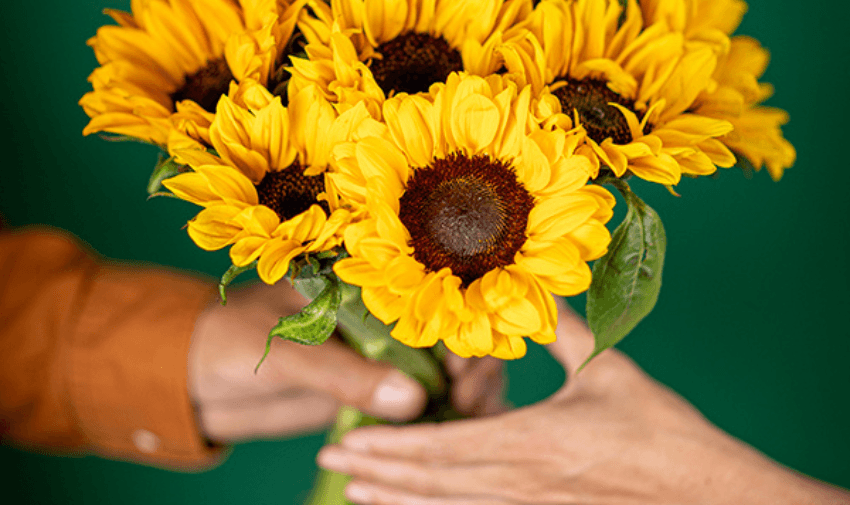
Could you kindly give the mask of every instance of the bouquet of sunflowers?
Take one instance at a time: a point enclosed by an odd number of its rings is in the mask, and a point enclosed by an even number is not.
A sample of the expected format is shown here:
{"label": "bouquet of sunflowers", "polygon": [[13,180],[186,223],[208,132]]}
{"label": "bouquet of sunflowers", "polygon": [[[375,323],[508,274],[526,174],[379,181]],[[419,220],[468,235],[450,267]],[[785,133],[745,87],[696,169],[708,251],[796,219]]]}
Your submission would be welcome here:
{"label": "bouquet of sunflowers", "polygon": [[[312,345],[323,343],[337,327],[348,343],[367,357],[389,361],[425,384],[432,398],[426,419],[452,419],[443,364],[446,348],[461,356],[523,357],[527,338],[542,344],[553,342],[558,319],[553,296],[571,296],[587,291],[587,318],[597,343],[594,355],[617,343],[651,311],[660,289],[666,239],[660,217],[629,188],[629,177],[665,185],[673,195],[681,177],[705,176],[735,164],[748,171],[765,168],[775,181],[795,160],[794,148],[781,136],[786,112],[759,105],[772,94],[772,86],[759,82],[769,55],[752,37],[732,36],[747,7],[739,0],[329,0],[134,0],[130,12],[106,11],[118,24],[102,27],[90,41],[100,65],[90,76],[93,90],[79,101],[91,119],[84,132],[156,144],[163,153],[150,178],[149,194],[179,197],[203,208],[188,224],[188,236],[205,251],[229,247],[232,264],[221,279],[221,295],[234,277],[252,268],[268,284],[286,279],[311,301],[300,314],[283,318],[268,335]],[[605,184],[621,192],[628,212],[612,234],[607,228],[616,200]],[[371,420],[354,411],[342,410],[334,437]],[[326,474],[319,483],[323,500],[342,489]]]}

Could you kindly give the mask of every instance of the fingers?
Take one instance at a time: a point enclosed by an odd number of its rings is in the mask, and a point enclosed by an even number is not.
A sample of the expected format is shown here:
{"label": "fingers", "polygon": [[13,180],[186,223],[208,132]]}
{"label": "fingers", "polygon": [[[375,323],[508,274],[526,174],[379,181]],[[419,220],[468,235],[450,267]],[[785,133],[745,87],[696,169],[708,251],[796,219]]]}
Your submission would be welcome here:
{"label": "fingers", "polygon": [[482,451],[492,450],[494,445],[498,445],[501,439],[498,435],[501,428],[500,420],[496,418],[480,418],[436,424],[421,424],[403,427],[381,426],[373,426],[356,429],[344,436],[340,444],[343,449],[382,456],[422,461],[437,462],[443,464],[479,461]]}
{"label": "fingers", "polygon": [[348,500],[359,505],[510,505],[515,503],[494,498],[469,497],[423,496],[359,480],[353,480],[346,488],[346,496]]}
{"label": "fingers", "polygon": [[561,298],[555,298],[559,309],[558,325],[556,329],[557,341],[546,346],[548,351],[565,367],[568,379],[565,387],[560,391],[563,396],[570,396],[582,389],[591,388],[596,395],[617,392],[626,394],[647,380],[646,375],[627,357],[615,349],[609,349],[596,356],[579,375],[578,370],[594,352],[594,336],[584,320],[579,316]]}
{"label": "fingers", "polygon": [[340,402],[377,417],[395,421],[411,420],[421,413],[425,406],[427,398],[424,388],[417,382],[387,364],[368,360],[337,340],[331,339],[319,346],[311,347],[285,342],[286,352],[277,352],[274,348],[262,368],[266,368],[266,380],[295,385],[328,394]]}
{"label": "fingers", "polygon": [[501,412],[506,409],[503,399],[504,388],[503,361],[493,357],[464,359],[449,352],[446,359],[446,365],[452,380],[452,403],[456,410],[464,415],[473,416],[488,415]]}
{"label": "fingers", "polygon": [[233,443],[241,440],[263,438],[281,438],[316,431],[330,425],[333,421],[339,405],[337,401],[325,395],[307,394],[300,396],[271,398],[267,397],[236,403],[206,407],[201,409],[198,414],[201,431],[210,440],[220,443]]}
{"label": "fingers", "polygon": [[327,446],[318,454],[317,461],[323,467],[371,483],[424,496],[488,496],[504,482],[505,468],[496,464],[449,464],[445,465],[438,462],[425,462],[406,459],[386,458],[367,453],[351,451],[338,446]]}
{"label": "fingers", "polygon": [[558,325],[556,329],[557,338],[555,342],[546,346],[548,351],[560,362],[567,372],[568,377],[574,376],[578,369],[594,351],[594,341],[592,333],[583,319],[574,312],[561,297],[555,297],[558,308]]}

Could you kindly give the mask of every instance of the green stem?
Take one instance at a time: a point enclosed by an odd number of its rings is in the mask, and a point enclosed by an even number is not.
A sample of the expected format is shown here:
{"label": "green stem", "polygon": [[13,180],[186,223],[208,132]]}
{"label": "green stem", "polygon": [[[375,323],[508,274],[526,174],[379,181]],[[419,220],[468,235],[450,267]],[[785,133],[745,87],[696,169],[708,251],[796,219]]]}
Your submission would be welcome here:
{"label": "green stem", "polygon": [[[445,374],[441,364],[429,350],[412,348],[396,340],[390,335],[392,327],[386,325],[369,313],[362,301],[359,288],[341,282],[342,301],[337,314],[338,328],[345,341],[362,355],[371,359],[391,363],[403,372],[423,384],[430,396],[443,396],[447,389]],[[294,285],[297,291],[310,300],[314,299],[322,291],[323,281],[316,278],[296,279]]]}
{"label": "green stem", "polygon": [[[305,505],[351,505],[344,497],[344,490],[351,478],[347,475],[325,470],[320,470],[312,491]],[[343,406],[338,412],[336,421],[334,426],[326,438],[326,444],[337,444],[345,434],[356,428],[378,423],[376,419],[366,416],[354,408]]]}
{"label": "green stem", "polygon": [[622,179],[611,175],[600,177],[593,182],[599,185],[609,184],[615,187],[624,197],[628,197],[628,195],[632,194],[629,184]]}
{"label": "green stem", "polygon": [[[444,367],[444,352],[412,348],[394,339],[391,334],[392,327],[384,324],[369,313],[362,301],[359,288],[342,283],[342,300],[337,316],[338,330],[348,344],[363,356],[375,360],[389,363],[421,383],[429,394],[429,406],[419,421],[433,421],[460,417],[451,409],[448,394],[449,387],[448,376]],[[350,505],[344,497],[344,489],[349,480],[347,476],[320,469],[312,494],[305,505]],[[365,415],[350,407],[343,407],[339,412],[335,426],[327,437],[327,444],[338,443],[344,435],[355,428],[383,422]],[[297,279],[294,284],[297,291],[309,299],[315,298],[322,290],[323,282],[315,278]]]}

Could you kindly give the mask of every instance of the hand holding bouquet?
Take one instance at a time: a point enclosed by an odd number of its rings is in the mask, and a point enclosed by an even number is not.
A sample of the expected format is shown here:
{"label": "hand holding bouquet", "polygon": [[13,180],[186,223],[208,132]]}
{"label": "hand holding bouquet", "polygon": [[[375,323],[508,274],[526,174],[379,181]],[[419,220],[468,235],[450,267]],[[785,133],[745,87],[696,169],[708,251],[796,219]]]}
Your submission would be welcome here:
{"label": "hand holding bouquet", "polygon": [[[378,0],[287,1],[283,0],[136,0],[130,13],[108,11],[120,26],[103,27],[90,42],[101,64],[90,77],[94,89],[80,101],[92,120],[85,130],[157,144],[165,153],[151,176],[150,194],[175,196],[203,207],[187,227],[191,239],[205,251],[230,247],[231,266],[222,278],[222,291],[237,274],[253,268],[270,285],[285,278],[312,301],[299,314],[282,318],[268,336],[319,345],[338,327],[346,341],[366,357],[389,361],[424,384],[432,400],[424,419],[455,418],[448,399],[444,362],[447,349],[460,356],[523,357],[527,338],[542,344],[554,342],[558,316],[554,296],[573,296],[589,289],[587,313],[595,343],[591,358],[620,341],[651,310],[659,294],[666,239],[660,217],[630,189],[627,179],[635,177],[673,189],[682,177],[700,177],[737,163],[747,170],[765,168],[777,181],[796,156],[779,129],[788,119],[783,111],[759,105],[773,90],[759,81],[768,55],[753,38],[731,37],[746,7],[743,2],[570,0],[470,0],[425,2]],[[616,200],[603,183],[621,192],[629,211],[612,235],[606,227]],[[355,425],[374,421],[347,410],[334,437]]]}

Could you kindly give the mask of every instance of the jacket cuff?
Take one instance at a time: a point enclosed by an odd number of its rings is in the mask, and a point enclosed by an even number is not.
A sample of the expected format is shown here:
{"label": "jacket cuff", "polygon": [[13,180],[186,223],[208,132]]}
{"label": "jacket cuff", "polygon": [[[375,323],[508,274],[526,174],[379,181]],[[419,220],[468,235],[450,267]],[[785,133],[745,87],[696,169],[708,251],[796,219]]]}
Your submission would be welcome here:
{"label": "jacket cuff", "polygon": [[210,444],[201,436],[187,386],[189,349],[195,321],[213,295],[210,283],[172,273],[144,268],[102,266],[92,277],[78,308],[78,316],[70,344],[67,379],[70,398],[82,431],[97,453],[110,458],[127,459],[149,465],[184,471],[203,470],[221,462],[225,456],[223,448]]}

